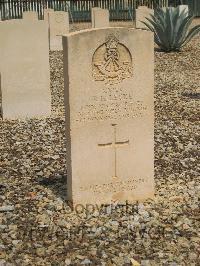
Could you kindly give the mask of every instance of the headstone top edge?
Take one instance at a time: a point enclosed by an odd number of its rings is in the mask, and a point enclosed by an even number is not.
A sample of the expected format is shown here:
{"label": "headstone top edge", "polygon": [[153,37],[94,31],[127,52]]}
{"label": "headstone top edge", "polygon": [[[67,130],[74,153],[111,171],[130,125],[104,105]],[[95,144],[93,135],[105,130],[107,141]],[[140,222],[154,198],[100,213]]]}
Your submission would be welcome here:
{"label": "headstone top edge", "polygon": [[66,38],[67,38],[86,33],[100,31],[98,32],[105,30],[116,30],[114,31],[120,30],[124,30],[124,32],[130,31],[135,32],[144,32],[150,35],[152,35],[154,34],[150,31],[145,30],[141,29],[132,28],[118,27],[103,27],[101,28],[96,28],[86,29],[74,32],[70,32],[72,33],[61,35]]}
{"label": "headstone top edge", "polygon": [[149,7],[146,5],[139,5],[138,8],[144,8],[142,7],[147,8]]}
{"label": "headstone top edge", "polygon": [[138,6],[137,10],[138,9],[152,9],[152,10],[154,9],[147,7],[149,6],[141,5],[143,6]]}
{"label": "headstone top edge", "polygon": [[3,24],[12,24],[14,23],[17,24],[25,23],[28,24],[46,24],[46,21],[42,20],[28,20],[21,18],[23,19],[13,19],[1,21],[3,26]]}
{"label": "headstone top edge", "polygon": [[51,13],[60,14],[63,13],[70,13],[67,11],[60,11],[56,10],[58,11],[53,10],[53,11],[48,12]]}

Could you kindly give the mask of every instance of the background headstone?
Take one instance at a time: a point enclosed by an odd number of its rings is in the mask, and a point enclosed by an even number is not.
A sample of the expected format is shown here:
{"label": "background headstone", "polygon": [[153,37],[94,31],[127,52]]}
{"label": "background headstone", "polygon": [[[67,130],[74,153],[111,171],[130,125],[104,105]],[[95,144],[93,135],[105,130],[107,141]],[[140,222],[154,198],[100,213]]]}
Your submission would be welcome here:
{"label": "background headstone", "polygon": [[48,13],[53,12],[54,12],[54,9],[53,9],[47,8],[49,9],[44,9],[44,20],[47,21],[48,21]]}
{"label": "background headstone", "polygon": [[50,35],[49,20],[49,14],[50,12],[54,12],[54,9],[48,8],[49,9],[44,9],[44,20],[48,25],[48,36],[49,50],[50,48]]}
{"label": "background headstone", "polygon": [[28,21],[21,19],[23,20],[11,20],[0,23],[0,62],[1,84],[3,118],[16,119],[30,118],[50,115],[51,111],[50,79],[49,60],[48,37],[48,29],[47,24],[43,21]]}
{"label": "background headstone", "polygon": [[38,13],[34,11],[27,11],[23,12],[23,19],[26,20],[32,20],[30,21],[35,20],[37,21],[38,19]]}
{"label": "background headstone", "polygon": [[67,147],[68,191],[68,200],[76,204],[85,204],[89,203],[98,204],[108,204],[115,200],[119,202],[141,200],[152,197],[154,193],[154,154],[153,150],[154,142],[154,117],[153,104],[154,72],[154,55],[153,32],[122,28],[107,28],[81,31],[63,36],[65,95]]}
{"label": "background headstone", "polygon": [[141,29],[148,29],[142,22],[142,21],[147,22],[149,22],[145,19],[148,18],[146,17],[151,18],[150,16],[152,13],[152,15],[154,14],[154,10],[149,8],[145,6],[139,6],[137,10],[136,8],[136,28]]}
{"label": "background headstone", "polygon": [[50,44],[50,50],[62,50],[62,35],[64,35],[69,33],[69,17],[68,12],[60,11],[53,11],[55,12],[50,12],[48,13],[49,25]]}
{"label": "background headstone", "polygon": [[95,27],[94,14],[96,10],[100,9],[101,11],[101,8],[99,7],[95,7],[91,8],[91,18],[92,28],[94,28]]}
{"label": "background headstone", "polygon": [[98,28],[105,27],[109,27],[109,10],[96,7],[94,8],[92,8],[91,18],[92,20],[92,28]]}

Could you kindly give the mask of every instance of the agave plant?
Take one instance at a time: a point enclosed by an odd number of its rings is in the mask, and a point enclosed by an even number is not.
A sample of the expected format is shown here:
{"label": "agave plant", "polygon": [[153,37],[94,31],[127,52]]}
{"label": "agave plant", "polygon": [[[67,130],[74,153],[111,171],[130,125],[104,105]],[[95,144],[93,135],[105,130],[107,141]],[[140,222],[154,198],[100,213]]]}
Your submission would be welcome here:
{"label": "agave plant", "polygon": [[194,16],[187,15],[189,14],[184,10],[180,11],[179,7],[173,8],[175,7],[169,7],[164,9],[156,9],[154,15],[150,15],[150,18],[146,18],[147,22],[143,21],[143,22],[154,34],[155,43],[164,51],[168,52],[175,51],[180,51],[181,47],[187,44],[200,30],[200,25],[190,28]]}

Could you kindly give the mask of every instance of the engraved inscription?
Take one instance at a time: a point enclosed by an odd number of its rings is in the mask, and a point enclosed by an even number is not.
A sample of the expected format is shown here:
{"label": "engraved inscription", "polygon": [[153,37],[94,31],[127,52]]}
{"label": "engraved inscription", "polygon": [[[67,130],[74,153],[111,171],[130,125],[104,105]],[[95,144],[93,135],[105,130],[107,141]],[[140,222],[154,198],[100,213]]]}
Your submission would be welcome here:
{"label": "engraved inscription", "polygon": [[123,80],[129,78],[133,76],[132,57],[127,47],[120,43],[118,39],[113,35],[109,35],[106,40],[105,43],[98,47],[93,56],[92,63],[92,68],[93,76],[95,81],[104,81],[107,85],[111,85],[119,83]]}
{"label": "engraved inscription", "polygon": [[136,189],[138,189],[138,187],[142,185],[146,185],[148,179],[144,178],[139,178],[137,179],[133,177],[126,180],[118,180],[114,182],[111,182],[97,185],[82,186],[80,187],[80,191],[93,191],[93,192],[98,194],[107,193],[113,193],[121,191],[122,192],[132,191]]}
{"label": "engraved inscription", "polygon": [[75,117],[75,122],[79,122],[102,121],[114,119],[126,119],[140,117],[144,116],[147,111],[147,106],[141,101],[136,101],[131,93],[127,92],[126,88],[105,88],[96,95],[89,97],[88,102],[82,106],[80,108]]}
{"label": "engraved inscription", "polygon": [[116,140],[116,135],[117,127],[116,129],[117,124],[111,124],[111,125],[113,128],[113,138],[114,138],[113,142],[101,144],[98,144],[99,147],[104,148],[113,148],[114,150],[114,173],[113,178],[118,178],[117,173],[117,148],[121,148],[120,147],[129,145],[129,140],[126,141],[122,141],[120,142]]}
{"label": "engraved inscription", "polygon": [[111,102],[105,103],[107,102],[99,103],[93,103],[83,106],[79,112],[78,113],[76,118],[76,122],[101,121],[117,119],[126,119],[131,118],[142,117],[147,109],[147,107],[143,105],[143,103],[139,101],[135,102],[133,102],[123,101],[119,103],[117,102]]}

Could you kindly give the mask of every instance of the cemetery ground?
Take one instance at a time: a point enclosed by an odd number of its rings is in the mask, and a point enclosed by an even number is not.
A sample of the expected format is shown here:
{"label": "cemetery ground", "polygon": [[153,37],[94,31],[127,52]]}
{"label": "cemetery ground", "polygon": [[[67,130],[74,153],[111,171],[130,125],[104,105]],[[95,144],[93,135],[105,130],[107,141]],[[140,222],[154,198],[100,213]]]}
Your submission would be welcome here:
{"label": "cemetery ground", "polygon": [[154,199],[132,205],[119,206],[115,205],[98,209],[95,204],[86,210],[80,204],[72,211],[66,203],[66,159],[63,93],[62,52],[50,52],[51,74],[52,108],[52,116],[45,119],[33,119],[25,121],[13,120],[2,120],[0,124],[1,146],[0,203],[0,265],[105,265],[135,265],[134,260],[146,266],[157,265],[199,265],[200,239],[198,234],[200,229],[199,196],[199,173],[197,157],[198,131],[198,108],[200,96],[199,88],[200,82],[200,36],[196,36],[180,53],[163,53],[155,50],[155,185],[156,191]]}

